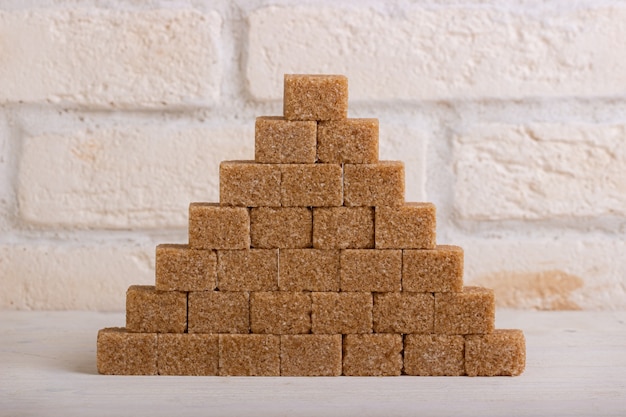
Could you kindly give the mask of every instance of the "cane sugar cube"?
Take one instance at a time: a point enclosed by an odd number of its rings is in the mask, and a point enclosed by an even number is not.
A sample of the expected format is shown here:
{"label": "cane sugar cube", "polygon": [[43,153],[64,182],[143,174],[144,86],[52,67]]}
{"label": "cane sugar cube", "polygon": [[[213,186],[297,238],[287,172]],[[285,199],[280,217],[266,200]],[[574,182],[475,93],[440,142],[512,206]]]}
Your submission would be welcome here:
{"label": "cane sugar cube", "polygon": [[432,333],[434,324],[434,296],[429,293],[418,293],[397,292],[393,293],[380,293],[374,294],[373,317],[373,328],[375,333],[399,333],[403,334],[424,333]]}
{"label": "cane sugar cube", "polygon": [[398,334],[350,334],[344,336],[343,353],[343,375],[350,376],[397,376],[401,374],[403,362],[402,357],[403,346],[402,335]]}
{"label": "cane sugar cube", "polygon": [[264,116],[256,118],[255,129],[255,162],[267,164],[280,164],[303,163],[311,164],[316,162],[317,126],[316,121],[291,121],[281,117]]}
{"label": "cane sugar cube", "polygon": [[337,334],[368,333],[372,333],[372,314],[373,302],[371,293],[347,292],[311,292],[312,300],[312,333],[317,334]]}
{"label": "cane sugar cube", "polygon": [[280,166],[273,164],[263,164],[252,161],[224,161],[220,163],[220,204],[227,206],[240,206],[247,207],[270,206],[281,206],[280,188],[281,182],[281,175]]}
{"label": "cane sugar cube", "polygon": [[399,207],[376,207],[375,212],[375,247],[382,249],[434,249],[436,246],[436,211],[435,206],[431,203],[407,203]]}
{"label": "cane sugar cube", "polygon": [[526,346],[524,334],[521,330],[505,329],[496,329],[493,333],[482,335],[474,335],[466,336],[465,347],[465,369],[468,376],[516,376],[521,374],[525,370],[526,354]]}
{"label": "cane sugar cube", "polygon": [[404,204],[405,188],[405,173],[403,161],[383,161],[373,164],[344,164],[344,206],[400,206]]}
{"label": "cane sugar cube", "polygon": [[339,249],[374,248],[374,209],[371,207],[324,207],[324,208],[313,208],[313,247],[321,249]]}
{"label": "cane sugar cube", "polygon": [[281,336],[281,376],[339,376],[342,372],[342,336],[338,334],[336,335],[320,335],[307,334],[303,335],[285,335]]}
{"label": "cane sugar cube", "polygon": [[261,207],[251,209],[251,243],[254,248],[307,248],[312,246],[312,214],[311,209],[303,207],[286,207],[280,208]]}
{"label": "cane sugar cube", "polygon": [[158,373],[161,375],[182,375],[205,376],[214,376],[218,374],[219,356],[219,337],[215,334],[158,334]]}
{"label": "cane sugar cube", "polygon": [[187,327],[187,293],[175,291],[157,291],[154,286],[133,285],[128,288],[126,295],[126,328],[128,332],[151,333],[182,333],[186,331]]}
{"label": "cane sugar cube", "polygon": [[98,331],[97,339],[97,369],[100,374],[111,375],[157,375],[157,333],[132,333],[123,328],[105,328]]}
{"label": "cane sugar cube", "polygon": [[346,77],[341,75],[314,75],[284,74],[284,89],[283,112],[284,117],[289,120],[312,120],[316,121],[331,120],[338,120],[347,118],[348,104],[348,81]]}
{"label": "cane sugar cube", "polygon": [[491,333],[494,329],[495,317],[495,297],[492,289],[479,287],[465,286],[462,292],[456,293],[435,293],[435,319],[434,332],[440,334],[455,334],[459,335]]}
{"label": "cane sugar cube", "polygon": [[224,376],[280,376],[280,336],[276,335],[264,334],[221,334],[219,337],[219,375]]}
{"label": "cane sugar cube", "polygon": [[249,333],[249,294],[245,292],[205,291],[207,292],[189,292],[189,333]]}
{"label": "cane sugar cube", "polygon": [[217,251],[218,264],[217,271],[218,287],[220,291],[274,291],[278,290],[278,249],[245,249],[243,250],[221,250]]}
{"label": "cane sugar cube", "polygon": [[447,245],[437,245],[435,249],[417,250],[403,250],[403,257],[402,285],[403,291],[422,292],[461,292],[463,285],[463,276],[464,262],[463,251],[462,247]]}
{"label": "cane sugar cube", "polygon": [[325,163],[373,164],[378,162],[379,140],[379,124],[378,119],[370,118],[365,119],[348,119],[336,121],[327,121],[318,123],[317,142],[317,148],[318,162]]}
{"label": "cane sugar cube", "polygon": [[189,246],[194,249],[248,249],[250,246],[250,219],[248,209],[244,207],[229,207],[211,203],[191,203],[189,207]]}
{"label": "cane sugar cube", "polygon": [[404,355],[404,373],[408,375],[421,376],[460,376],[465,375],[464,349],[465,341],[463,336],[455,335],[409,334],[405,336]]}
{"label": "cane sugar cube", "polygon": [[170,244],[159,244],[156,249],[155,282],[157,291],[202,291],[215,289],[216,285],[216,270],[217,258],[215,252],[210,250],[202,250],[190,249],[188,245]]}
{"label": "cane sugar cube", "polygon": [[311,298],[310,293],[298,292],[255,292],[251,294],[250,301],[250,321],[252,333],[281,334],[297,334],[310,333],[311,327]]}
{"label": "cane sugar cube", "polygon": [[281,291],[339,291],[339,275],[340,259],[338,250],[298,249],[281,249],[279,257],[280,268],[279,273],[279,286]]}
{"label": "cane sugar cube", "polygon": [[282,177],[281,184],[281,202],[282,206],[312,207],[329,206],[340,206],[343,204],[342,177],[342,169],[340,164],[287,164],[281,166]]}
{"label": "cane sugar cube", "polygon": [[341,251],[341,291],[364,292],[392,292],[401,290],[402,250],[349,249]]}

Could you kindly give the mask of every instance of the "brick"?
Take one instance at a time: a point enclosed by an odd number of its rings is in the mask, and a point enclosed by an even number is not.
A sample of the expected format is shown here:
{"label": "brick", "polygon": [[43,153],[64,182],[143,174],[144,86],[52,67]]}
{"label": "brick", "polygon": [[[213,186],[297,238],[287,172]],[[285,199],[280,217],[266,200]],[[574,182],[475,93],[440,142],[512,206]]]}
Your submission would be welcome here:
{"label": "brick", "polygon": [[228,206],[242,206],[247,207],[270,206],[281,206],[281,174],[280,167],[274,164],[262,164],[251,161],[222,161],[220,165],[220,204]]}
{"label": "brick", "polygon": [[243,207],[227,207],[212,203],[191,203],[189,207],[189,247],[196,249],[248,249],[250,246],[250,216],[247,208]]}
{"label": "brick", "polygon": [[314,292],[311,294],[312,300],[312,333],[317,334],[337,334],[368,333],[372,333],[372,315],[373,301],[371,293],[344,292]]}
{"label": "brick", "polygon": [[219,336],[219,348],[220,352],[219,367],[219,375],[224,376],[280,376],[280,336],[274,335],[248,334],[250,335],[225,335],[223,334]]}
{"label": "brick", "polygon": [[341,206],[343,202],[342,168],[340,164],[292,164],[290,165],[281,165],[282,178],[281,185],[281,200],[282,206],[314,207],[327,206]]}
{"label": "brick", "polygon": [[316,335],[308,334],[306,335],[285,335],[281,336],[281,376],[338,376],[342,374],[342,335]]}
{"label": "brick", "polygon": [[465,375],[465,369],[464,352],[465,341],[463,336],[430,335],[410,334],[405,336],[404,353],[404,373],[408,375],[423,376],[460,376]]}
{"label": "brick", "polygon": [[325,208],[313,208],[313,247],[320,249],[339,249],[374,248],[374,209],[370,207],[325,207]]}
{"label": "brick", "polygon": [[157,375],[157,333],[132,333],[127,331],[123,328],[106,328],[99,330],[97,338],[97,369],[100,374],[113,375]]}
{"label": "brick", "polygon": [[402,354],[403,348],[402,335],[388,334],[350,334],[344,336],[343,353],[343,375],[350,376],[396,376],[401,374],[402,368]]}
{"label": "brick", "polygon": [[280,249],[280,255],[279,286],[281,291],[339,291],[339,277],[340,259],[338,250],[298,249]]}
{"label": "brick", "polygon": [[158,371],[159,375],[183,375],[206,376],[214,376],[218,374],[219,358],[219,339],[218,335],[212,334],[158,334]]}
{"label": "brick", "polygon": [[348,119],[337,121],[331,121],[321,122],[318,124],[317,155],[320,163],[372,164],[378,162],[379,138],[379,124],[378,119]]}
{"label": "brick", "polygon": [[189,333],[249,333],[250,326],[249,319],[249,294],[245,292],[206,291],[204,292],[189,292],[188,312]]}
{"label": "brick", "polygon": [[310,294],[301,292],[284,292],[252,292],[250,299],[250,321],[252,333],[283,334],[295,334],[310,333],[311,327],[311,298]]}
{"label": "brick", "polygon": [[312,164],[316,162],[317,154],[317,123],[313,121],[290,121],[280,117],[265,116],[256,118],[255,129],[255,161],[260,163],[279,164],[302,163]]}
{"label": "brick", "polygon": [[463,250],[460,246],[444,245],[438,245],[435,249],[425,250],[404,250],[402,262],[402,291],[423,292],[461,292],[463,287],[463,273],[464,263]]}
{"label": "brick", "polygon": [[404,164],[400,161],[382,161],[375,164],[344,164],[344,204],[347,206],[400,206],[404,204],[405,180]]}
{"label": "brick", "polygon": [[128,332],[149,333],[184,333],[187,329],[187,293],[174,291],[156,291],[154,286],[133,285],[129,287],[126,296],[126,328]]}
{"label": "brick", "polygon": [[314,75],[284,74],[283,116],[289,120],[313,120],[317,121],[328,120],[338,120],[347,118],[348,104],[348,79],[342,75]]}
{"label": "brick", "polygon": [[155,272],[156,290],[161,291],[203,291],[216,289],[216,271],[217,257],[214,251],[189,249],[188,245],[172,244],[159,244],[156,249],[156,261]]}
{"label": "brick", "polygon": [[521,374],[525,370],[526,354],[526,346],[524,334],[521,330],[503,329],[496,329],[493,333],[484,335],[474,335],[466,336],[465,363],[466,372],[468,376],[516,376]]}
{"label": "brick", "polygon": [[374,294],[373,317],[373,329],[375,333],[399,333],[403,334],[424,333],[433,333],[434,325],[434,296],[429,293],[418,293],[399,292],[395,293],[382,293]]}
{"label": "brick", "polygon": [[222,250],[218,251],[218,287],[220,291],[274,291],[278,290],[278,250],[260,249],[251,249],[249,250],[234,250],[230,251]]}
{"label": "brick", "polygon": [[303,207],[293,207],[275,208],[262,207],[251,209],[250,217],[251,219],[251,243],[254,248],[306,248],[312,246],[312,214],[311,209]]}
{"label": "brick", "polygon": [[376,207],[375,214],[375,247],[378,249],[434,249],[436,245],[436,207],[431,203],[407,203],[399,207]]}
{"label": "brick", "polygon": [[435,317],[434,332],[440,334],[457,334],[457,335],[490,333],[494,330],[495,316],[495,302],[493,290],[486,288],[466,286],[461,293],[435,293]]}
{"label": "brick", "polygon": [[388,292],[401,290],[402,251],[398,250],[351,249],[341,251],[341,291],[368,292]]}

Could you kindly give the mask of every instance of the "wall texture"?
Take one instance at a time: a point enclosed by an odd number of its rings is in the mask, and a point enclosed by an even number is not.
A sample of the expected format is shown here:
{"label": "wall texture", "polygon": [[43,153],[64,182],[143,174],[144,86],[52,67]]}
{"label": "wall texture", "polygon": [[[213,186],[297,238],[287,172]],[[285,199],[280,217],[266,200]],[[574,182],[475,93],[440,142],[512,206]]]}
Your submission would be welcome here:
{"label": "wall texture", "polygon": [[0,309],[80,309],[123,310],[125,291],[130,284],[153,283],[154,248],[158,243],[185,242],[188,202],[218,200],[218,169],[221,159],[254,159],[254,117],[281,114],[283,73],[340,73],[350,77],[350,117],[378,117],[381,125],[381,158],[405,161],[408,201],[432,201],[438,206],[438,241],[465,247],[466,282],[494,287],[500,306],[547,309],[626,309],[626,3],[619,1],[434,0],[430,1],[160,0],[136,1],[107,0],[0,0]]}

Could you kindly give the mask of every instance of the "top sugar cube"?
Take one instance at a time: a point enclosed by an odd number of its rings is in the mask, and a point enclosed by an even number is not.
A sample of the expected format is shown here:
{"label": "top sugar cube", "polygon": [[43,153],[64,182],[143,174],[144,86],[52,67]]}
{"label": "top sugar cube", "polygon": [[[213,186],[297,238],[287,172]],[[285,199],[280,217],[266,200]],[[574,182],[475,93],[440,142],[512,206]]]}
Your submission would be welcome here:
{"label": "top sugar cube", "polygon": [[340,75],[312,75],[284,74],[284,117],[288,120],[298,120],[321,121],[346,119],[348,107],[348,88],[347,77]]}

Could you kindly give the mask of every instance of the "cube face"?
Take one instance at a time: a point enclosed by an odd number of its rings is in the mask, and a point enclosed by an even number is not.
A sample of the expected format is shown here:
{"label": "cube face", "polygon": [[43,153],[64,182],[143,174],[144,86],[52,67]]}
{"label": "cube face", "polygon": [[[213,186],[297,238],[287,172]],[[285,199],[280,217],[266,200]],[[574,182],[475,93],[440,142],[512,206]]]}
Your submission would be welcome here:
{"label": "cube face", "polygon": [[157,291],[154,286],[147,286],[135,285],[128,288],[126,295],[126,328],[128,332],[151,333],[184,333],[187,329],[187,293],[175,291]]}
{"label": "cube face", "polygon": [[370,335],[353,334],[344,336],[344,343],[343,350],[344,354],[343,361],[343,374],[347,376],[396,376],[401,374],[403,362],[402,357],[403,344],[401,335],[397,334],[372,334]]}
{"label": "cube face", "polygon": [[464,262],[463,249],[457,246],[438,245],[435,249],[421,250],[403,250],[403,257],[402,287],[404,291],[421,292],[461,292],[463,287],[463,276]]}
{"label": "cube face", "polygon": [[402,251],[398,250],[351,249],[341,250],[341,290],[355,292],[384,292],[401,291]]}
{"label": "cube face", "polygon": [[281,184],[281,200],[282,206],[291,207],[310,207],[341,206],[343,203],[342,167],[338,164],[288,164],[281,166],[282,179]]}
{"label": "cube face", "polygon": [[320,163],[372,164],[378,162],[379,138],[379,124],[378,119],[344,119],[346,120],[320,122],[318,125],[318,138],[317,149],[318,159]]}
{"label": "cube face", "polygon": [[275,164],[287,164],[300,163],[311,164],[316,162],[317,134],[317,123],[313,121],[290,121],[280,117],[257,117],[255,127],[255,161],[260,163]]}
{"label": "cube face", "polygon": [[213,290],[216,286],[216,270],[217,258],[215,252],[210,250],[202,250],[190,249],[188,245],[166,244],[157,245],[156,251],[155,282],[156,291],[200,291]]}
{"label": "cube face", "polygon": [[317,334],[339,334],[372,333],[372,314],[373,302],[371,293],[333,292],[315,292],[311,294],[312,300],[312,333]]}
{"label": "cube face", "polygon": [[319,335],[307,334],[305,335],[285,335],[281,336],[281,376],[338,376],[342,374],[342,335]]}
{"label": "cube face", "polygon": [[404,353],[404,373],[408,375],[423,376],[460,376],[465,374],[465,369],[464,350],[465,340],[463,336],[429,335],[423,335],[411,334],[405,336]]}
{"label": "cube face", "polygon": [[219,356],[219,339],[218,335],[212,334],[158,334],[158,373],[161,375],[180,375],[213,376],[218,374]]}
{"label": "cube face", "polygon": [[247,208],[243,207],[226,207],[210,203],[191,203],[189,209],[189,246],[193,249],[248,249],[250,246],[250,216]]}
{"label": "cube face", "polygon": [[250,303],[250,321],[252,333],[269,334],[301,334],[310,333],[311,327],[311,294],[302,292],[256,292],[251,294]]}
{"label": "cube face", "polygon": [[344,206],[400,206],[404,204],[405,186],[405,177],[404,164],[400,161],[382,161],[375,164],[344,164]]}
{"label": "cube face", "polygon": [[485,288],[467,286],[463,288],[463,292],[459,293],[435,293],[435,317],[434,332],[440,334],[454,334],[459,335],[491,333],[494,329],[495,317],[495,298],[493,290]]}
{"label": "cube face", "polygon": [[261,206],[281,206],[280,188],[281,184],[281,174],[279,166],[270,164],[263,164],[252,161],[223,161],[220,165],[220,204],[228,206],[256,207]]}
{"label": "cube face", "polygon": [[524,334],[521,330],[501,329],[497,329],[493,333],[484,335],[474,335],[466,336],[465,347],[465,369],[468,376],[516,376],[521,374],[525,370],[526,356],[526,346]]}
{"label": "cube face", "polygon": [[435,206],[430,203],[408,203],[399,207],[376,207],[375,212],[375,247],[382,249],[434,249],[436,246],[436,219]]}
{"label": "cube face", "polygon": [[189,293],[189,333],[249,333],[249,294],[246,292],[232,292],[209,291],[205,292],[193,292]]}
{"label": "cube face", "polygon": [[416,293],[398,292],[396,293],[382,293],[374,294],[373,319],[373,328],[375,333],[398,333],[405,334],[432,333],[434,328],[434,296],[429,293]]}
{"label": "cube face", "polygon": [[249,249],[247,250],[221,250],[217,252],[218,262],[217,274],[218,278],[218,287],[220,291],[274,291],[278,290],[278,249]]}
{"label": "cube face", "polygon": [[280,376],[280,336],[274,335],[263,335],[259,334],[239,335],[234,334],[230,335],[219,335],[219,375],[226,376]]}
{"label": "cube face", "polygon": [[97,338],[97,369],[100,374],[113,375],[157,375],[157,333],[132,333],[123,328],[106,328],[99,330]]}
{"label": "cube face", "polygon": [[281,291],[339,291],[339,275],[340,259],[338,250],[298,249],[280,249],[280,280],[279,285]]}
{"label": "cube face", "polygon": [[330,207],[326,208],[313,208],[313,247],[321,249],[337,249],[374,248],[374,209],[371,207]]}
{"label": "cube face", "polygon": [[253,247],[258,248],[307,248],[312,246],[312,214],[311,209],[303,207],[295,207],[273,208],[260,207],[251,209],[251,242]]}
{"label": "cube face", "polygon": [[347,118],[348,102],[348,86],[347,77],[340,75],[312,75],[284,74],[284,90],[283,113],[285,118],[289,120],[312,120],[316,121],[331,120],[338,120]]}

